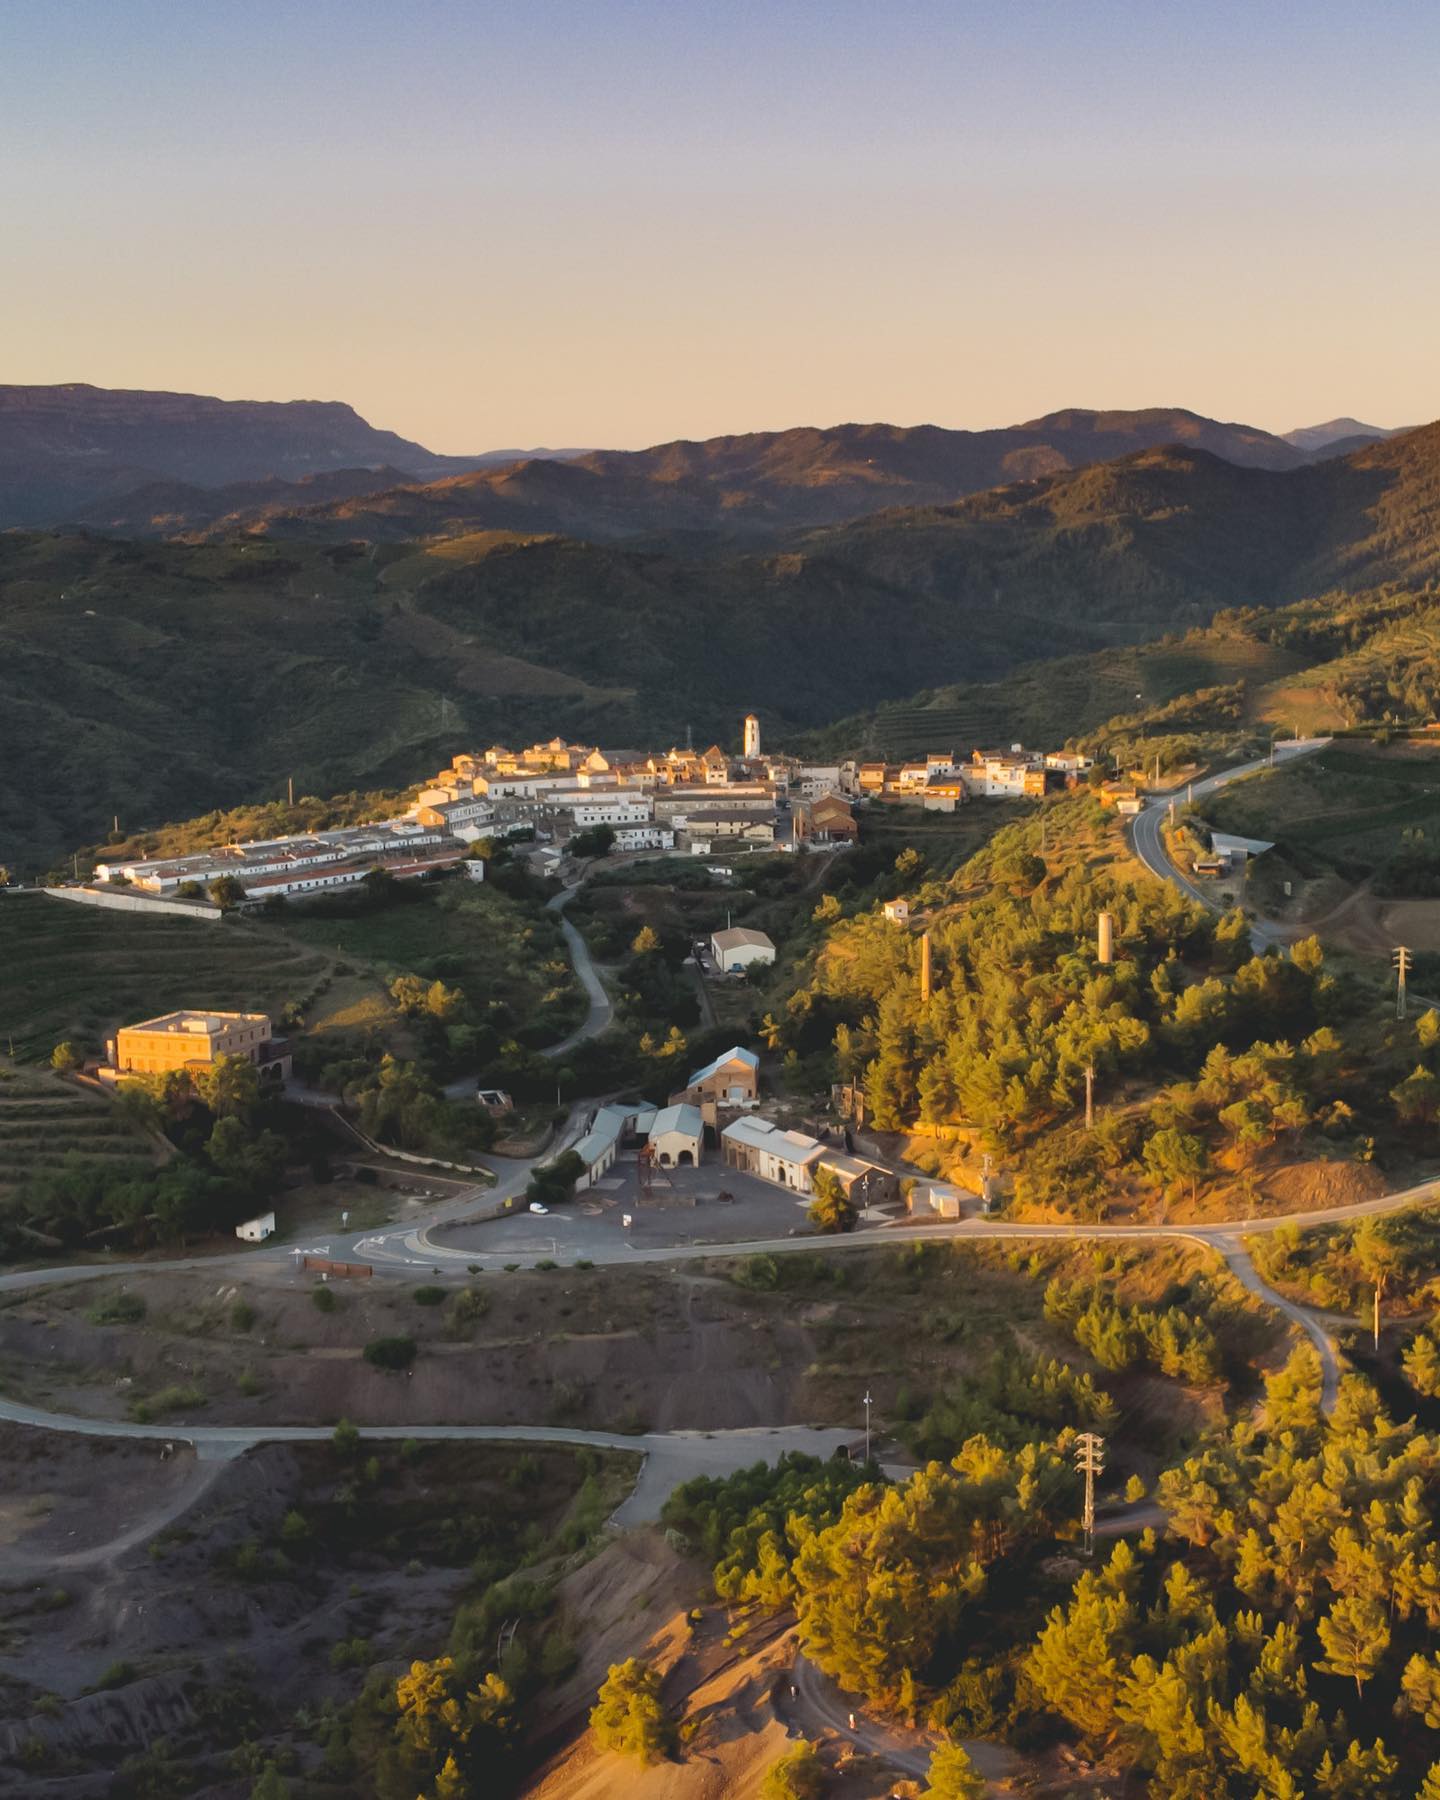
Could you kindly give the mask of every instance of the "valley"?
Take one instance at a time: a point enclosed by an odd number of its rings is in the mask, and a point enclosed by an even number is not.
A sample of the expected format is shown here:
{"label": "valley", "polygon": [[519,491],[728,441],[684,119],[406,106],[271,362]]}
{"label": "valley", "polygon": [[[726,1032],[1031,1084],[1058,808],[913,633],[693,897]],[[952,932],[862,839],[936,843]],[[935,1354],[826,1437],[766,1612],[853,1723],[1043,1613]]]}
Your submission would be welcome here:
{"label": "valley", "polygon": [[[1324,1800],[1429,1766],[1417,1716],[1432,1547],[1416,1514],[1433,1471],[1440,1027],[1427,999],[1397,1018],[1388,937],[1440,950],[1429,877],[1436,431],[1299,444],[1181,414],[1065,414],[1004,434],[844,428],[466,468],[283,469],[99,496],[88,527],[0,535],[2,855],[12,877],[50,866],[72,889],[0,899],[0,1428],[15,1470],[0,1512],[0,1788],[92,1796],[544,1796],[882,1796],[1238,1792],[1250,1719]],[[1345,1535],[1383,1507],[1408,1560],[1360,1681],[1345,1604],[1379,1580]],[[1206,1643],[1205,1726],[1183,1735],[1135,1696],[1182,1682]],[[1323,1488],[1328,1519],[1294,1584],[1288,1514]],[[126,1056],[152,1030],[194,1033],[153,1071]],[[1093,1555],[1078,1460],[1099,1456]],[[255,1060],[188,1053],[253,1031]],[[1226,832],[1275,847],[1227,862]]]}

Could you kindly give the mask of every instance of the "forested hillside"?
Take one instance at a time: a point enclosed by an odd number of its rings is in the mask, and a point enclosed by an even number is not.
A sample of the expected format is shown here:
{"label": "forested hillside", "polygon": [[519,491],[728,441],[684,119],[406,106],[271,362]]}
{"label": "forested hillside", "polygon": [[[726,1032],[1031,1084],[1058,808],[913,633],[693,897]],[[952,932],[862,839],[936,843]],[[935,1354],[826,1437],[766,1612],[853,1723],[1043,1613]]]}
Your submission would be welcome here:
{"label": "forested hillside", "polygon": [[1055,475],[1160,445],[1184,445],[1248,468],[1289,469],[1302,466],[1309,454],[1255,428],[1207,419],[1183,409],[1158,408],[1135,412],[1068,409],[1013,427],[981,431],[852,424],[669,443],[636,452],[598,451],[560,463],[540,458],[338,504],[256,515],[254,526],[275,535],[327,539],[352,535],[384,542],[487,527],[601,538],[703,533],[724,541],[773,538],[786,529],[830,525],[885,507],[942,505],[998,485]]}
{"label": "forested hillside", "polygon": [[924,691],[813,733],[814,746],[834,751],[860,744],[876,755],[902,756],[942,745],[967,746],[1016,738],[1035,744],[1163,736],[1207,718],[1241,739],[1248,732],[1263,744],[1272,728],[1303,735],[1372,726],[1424,726],[1440,708],[1440,587],[1429,581],[1414,588],[1398,586],[1348,593],[1337,589],[1281,609],[1237,608],[1218,613],[1211,625],[1144,643],[1027,665],[998,681],[960,683]]}
{"label": "forested hillside", "polygon": [[[1047,861],[1038,819],[1006,827],[951,877],[927,878],[919,851],[905,852],[895,879],[932,944],[934,992],[920,997],[918,935],[887,922],[868,892],[829,902],[825,941],[763,1028],[817,1086],[831,1078],[861,1083],[875,1127],[888,1132],[945,1125],[941,1159],[969,1172],[989,1153],[1021,1216],[1036,1218],[1165,1217],[1168,1210],[1286,1209],[1306,1188],[1291,1172],[1323,1164],[1365,1190],[1379,1174],[1403,1175],[1424,1151],[1430,1123],[1440,1110],[1440,1035],[1432,1018],[1401,1023],[1388,1019],[1380,988],[1357,974],[1331,971],[1319,942],[1306,938],[1285,955],[1254,956],[1244,918],[1211,914],[1169,886],[1096,858],[1108,817],[1089,797],[1075,796],[1046,806]],[[1101,909],[1113,914],[1118,948],[1112,966],[1097,963],[1094,922]],[[1085,1126],[1085,1069],[1093,1069],[1097,1122]]]}
{"label": "forested hillside", "polygon": [[[289,778],[313,794],[417,781],[460,743],[554,733],[614,743],[664,743],[694,733],[731,742],[738,715],[757,709],[772,743],[940,681],[991,681],[1055,657],[1121,646],[1127,657],[1042,678],[1011,711],[1007,692],[975,710],[973,735],[1069,737],[1128,707],[1116,675],[1130,676],[1129,647],[1183,627],[1204,627],[1221,608],[1263,608],[1301,595],[1404,579],[1418,591],[1440,574],[1440,427],[1427,427],[1338,461],[1285,473],[1239,468],[1199,452],[1157,451],[932,510],[894,512],[800,538],[785,554],[699,557],[495,530],[424,545],[302,544],[263,538],[209,545],[144,544],[53,533],[0,536],[0,861],[23,864],[95,838],[117,812],[128,829],[264,796]],[[1421,601],[1322,601],[1270,638],[1255,624],[1148,662],[1134,691],[1148,703],[1256,677],[1282,682],[1305,665],[1351,654]],[[1403,634],[1378,643],[1376,666],[1336,675],[1338,704],[1363,710],[1390,679],[1390,655],[1408,708],[1425,683],[1425,650],[1408,650]],[[917,725],[965,739],[969,695],[948,721],[943,703]]]}

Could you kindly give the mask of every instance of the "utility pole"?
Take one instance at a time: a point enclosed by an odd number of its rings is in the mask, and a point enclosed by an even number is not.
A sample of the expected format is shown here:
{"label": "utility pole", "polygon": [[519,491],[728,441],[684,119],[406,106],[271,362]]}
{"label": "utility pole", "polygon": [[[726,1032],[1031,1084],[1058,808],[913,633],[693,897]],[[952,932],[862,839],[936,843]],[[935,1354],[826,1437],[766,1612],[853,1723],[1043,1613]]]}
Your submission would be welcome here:
{"label": "utility pole", "polygon": [[287,778],[288,805],[293,808],[294,802],[294,787],[293,774]]}
{"label": "utility pole", "polygon": [[1082,1526],[1084,1537],[1084,1554],[1088,1559],[1094,1554],[1094,1479],[1104,1469],[1103,1438],[1096,1434],[1087,1432],[1079,1435],[1075,1445],[1076,1469],[1085,1476],[1085,1492],[1082,1516]]}
{"label": "utility pole", "polygon": [[1398,946],[1392,954],[1392,961],[1397,973],[1396,1017],[1400,1022],[1407,1017],[1407,978],[1412,960],[1411,952],[1408,947]]}
{"label": "utility pole", "polygon": [[1093,1062],[1087,1064],[1084,1072],[1086,1085],[1085,1121],[1087,1130],[1093,1129],[1094,1118],[1093,1113],[1093,1088],[1095,1072]]}
{"label": "utility pole", "polygon": [[863,1399],[866,1420],[865,1435],[865,1461],[867,1468],[871,1459],[871,1415],[872,1397],[868,1387]]}

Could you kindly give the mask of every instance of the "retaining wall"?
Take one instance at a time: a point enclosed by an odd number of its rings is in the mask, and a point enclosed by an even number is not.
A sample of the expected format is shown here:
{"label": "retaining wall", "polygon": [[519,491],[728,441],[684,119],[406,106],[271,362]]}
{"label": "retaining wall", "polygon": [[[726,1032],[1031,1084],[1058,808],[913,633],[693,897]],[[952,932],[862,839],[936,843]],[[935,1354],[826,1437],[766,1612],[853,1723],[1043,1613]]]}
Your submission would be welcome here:
{"label": "retaining wall", "polygon": [[176,915],[203,922],[219,923],[224,916],[219,909],[202,903],[164,898],[131,890],[83,887],[48,887],[43,891],[50,897],[117,911]]}

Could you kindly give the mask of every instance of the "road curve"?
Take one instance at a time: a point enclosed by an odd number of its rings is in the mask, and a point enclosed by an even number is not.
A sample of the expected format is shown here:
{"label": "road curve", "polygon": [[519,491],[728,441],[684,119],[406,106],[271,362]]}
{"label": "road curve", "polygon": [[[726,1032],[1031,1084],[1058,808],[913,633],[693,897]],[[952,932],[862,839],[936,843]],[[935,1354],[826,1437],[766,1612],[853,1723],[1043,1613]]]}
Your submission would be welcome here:
{"label": "road curve", "polygon": [[[1181,873],[1165,850],[1162,829],[1171,802],[1179,798],[1178,794],[1150,798],[1141,812],[1133,819],[1129,833],[1133,850],[1150,872],[1180,889],[1187,896],[1210,911],[1219,910],[1215,902]],[[1237,765],[1187,785],[1187,801],[1203,799],[1234,782],[1273,766],[1269,756]],[[1251,943],[1258,954],[1288,940],[1291,933],[1277,922],[1257,918],[1252,925]],[[1276,762],[1289,762],[1324,748],[1333,740],[1323,737],[1275,745]]]}
{"label": "road curve", "polygon": [[[474,1442],[551,1445],[639,1454],[644,1460],[635,1488],[614,1514],[615,1523],[628,1526],[654,1522],[673,1487],[698,1475],[717,1477],[794,1452],[827,1459],[856,1436],[854,1431],[836,1427],[780,1426],[710,1432],[683,1431],[629,1435],[576,1428],[523,1425],[433,1425],[415,1422],[403,1425],[358,1426],[364,1440]],[[63,1414],[0,1395],[0,1420],[33,1428],[89,1437],[147,1442],[182,1442],[192,1446],[200,1462],[227,1462],[263,1444],[328,1442],[334,1435],[330,1426],[263,1425],[219,1426],[178,1422],[149,1424]]]}
{"label": "road curve", "polygon": [[567,945],[575,972],[587,996],[588,1006],[587,1017],[577,1029],[559,1042],[540,1051],[546,1058],[558,1058],[582,1042],[599,1035],[609,1027],[613,1017],[613,1007],[583,935],[564,914],[564,909],[580,887],[578,883],[562,890],[547,902],[547,909],[557,914]]}

